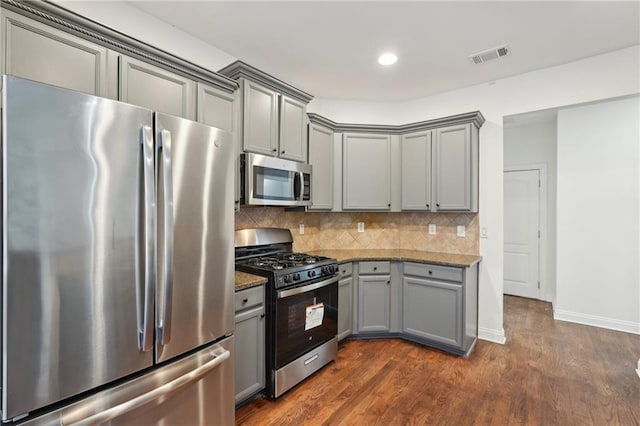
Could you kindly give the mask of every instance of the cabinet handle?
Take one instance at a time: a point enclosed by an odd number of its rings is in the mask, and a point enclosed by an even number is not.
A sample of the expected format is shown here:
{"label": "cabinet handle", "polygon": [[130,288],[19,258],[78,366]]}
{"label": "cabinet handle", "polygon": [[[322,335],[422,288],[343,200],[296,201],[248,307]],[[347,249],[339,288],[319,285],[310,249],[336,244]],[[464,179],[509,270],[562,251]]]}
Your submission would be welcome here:
{"label": "cabinet handle", "polygon": [[373,270],[376,271],[377,269],[377,267],[373,267]]}
{"label": "cabinet handle", "polygon": [[285,154],[285,150],[282,150],[281,153],[284,154]]}
{"label": "cabinet handle", "polygon": [[248,298],[243,298],[242,303],[245,304],[248,302]]}
{"label": "cabinet handle", "polygon": [[440,207],[441,206],[437,203],[436,202],[436,207]]}
{"label": "cabinet handle", "polygon": [[389,280],[385,283],[388,285],[390,285],[390,280]]}
{"label": "cabinet handle", "polygon": [[273,148],[275,149],[272,149],[272,152],[277,152],[277,149]]}
{"label": "cabinet handle", "polygon": [[431,206],[428,204],[426,204],[426,207],[428,208]]}
{"label": "cabinet handle", "polygon": [[389,202],[388,207],[391,207],[391,204]]}
{"label": "cabinet handle", "polygon": [[260,319],[262,319],[266,316],[265,315],[263,312],[260,316]]}
{"label": "cabinet handle", "polygon": [[428,274],[431,275],[432,273],[431,269],[430,271],[429,269]]}

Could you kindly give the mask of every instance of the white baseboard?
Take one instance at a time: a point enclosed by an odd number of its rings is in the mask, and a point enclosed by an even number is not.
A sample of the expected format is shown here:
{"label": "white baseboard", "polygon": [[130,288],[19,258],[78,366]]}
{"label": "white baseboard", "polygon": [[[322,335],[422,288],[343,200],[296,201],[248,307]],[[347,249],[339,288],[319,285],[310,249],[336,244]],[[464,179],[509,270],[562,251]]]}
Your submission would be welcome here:
{"label": "white baseboard", "polygon": [[501,344],[505,344],[506,340],[504,329],[497,330],[479,327],[478,332],[478,338],[488,341]]}
{"label": "white baseboard", "polygon": [[619,331],[640,335],[640,323],[630,321],[620,320],[604,317],[586,314],[567,311],[556,309],[554,306],[554,319],[564,321],[576,323]]}

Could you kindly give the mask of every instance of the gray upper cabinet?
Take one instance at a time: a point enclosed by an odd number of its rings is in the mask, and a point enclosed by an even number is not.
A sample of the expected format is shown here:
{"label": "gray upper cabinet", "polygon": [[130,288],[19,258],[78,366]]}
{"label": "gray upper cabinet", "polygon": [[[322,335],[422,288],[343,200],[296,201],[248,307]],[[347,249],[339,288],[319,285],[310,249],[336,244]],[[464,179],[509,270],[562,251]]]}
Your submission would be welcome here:
{"label": "gray upper cabinet", "polygon": [[197,121],[233,133],[237,132],[238,111],[236,110],[238,98],[237,92],[233,93],[229,93],[203,83],[197,82]]}
{"label": "gray upper cabinet", "polygon": [[239,155],[241,151],[238,141],[239,127],[239,109],[238,92],[230,93],[200,82],[197,82],[197,121],[232,133],[234,137],[234,141],[236,173],[234,173],[234,197],[235,209],[239,209],[240,205],[239,160]]}
{"label": "gray upper cabinet", "polygon": [[432,182],[431,175],[431,161],[432,131],[424,131],[401,136],[401,153],[402,193],[402,200],[401,204],[403,210],[431,210],[431,186]]}
{"label": "gray upper cabinet", "polygon": [[285,158],[296,161],[307,162],[307,127],[306,104],[284,95],[280,95],[280,116],[279,139],[279,156]]}
{"label": "gray upper cabinet", "polygon": [[446,127],[436,129],[433,144],[433,172],[435,204],[435,211],[462,211],[477,212],[478,208],[478,136],[477,127],[468,124]]}
{"label": "gray upper cabinet", "polygon": [[343,135],[343,210],[390,210],[391,164],[390,137],[386,135],[352,133]]}
{"label": "gray upper cabinet", "polygon": [[277,156],[296,161],[307,162],[307,131],[306,104],[284,95],[257,83],[244,79],[242,83],[243,93],[243,149],[249,151],[272,156]]}
{"label": "gray upper cabinet", "polygon": [[243,95],[243,149],[249,151],[272,156],[277,155],[278,149],[278,94],[274,91],[261,85],[248,80],[243,80],[241,84]]}
{"label": "gray upper cabinet", "polygon": [[117,53],[106,48],[10,11],[2,9],[1,17],[2,49],[1,63],[2,73],[45,83],[93,95],[117,99]]}
{"label": "gray upper cabinet", "polygon": [[119,67],[120,74],[119,91],[119,97],[121,101],[137,105],[179,117],[196,120],[196,82],[180,75],[164,70],[164,69],[136,59],[121,55]]}
{"label": "gray upper cabinet", "polygon": [[309,124],[309,130],[308,153],[308,161],[311,165],[313,169],[311,185],[312,205],[307,209],[312,210],[331,210],[333,206],[333,133],[330,129],[316,124]]}

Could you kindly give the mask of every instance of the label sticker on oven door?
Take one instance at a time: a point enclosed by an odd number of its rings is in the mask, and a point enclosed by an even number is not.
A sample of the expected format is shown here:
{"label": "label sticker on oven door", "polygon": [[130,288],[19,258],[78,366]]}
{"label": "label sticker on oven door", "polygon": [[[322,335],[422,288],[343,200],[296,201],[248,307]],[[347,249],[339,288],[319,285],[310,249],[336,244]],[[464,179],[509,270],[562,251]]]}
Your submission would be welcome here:
{"label": "label sticker on oven door", "polygon": [[306,307],[306,312],[305,331],[321,325],[323,320],[324,314],[324,303],[316,303],[318,304],[311,305]]}

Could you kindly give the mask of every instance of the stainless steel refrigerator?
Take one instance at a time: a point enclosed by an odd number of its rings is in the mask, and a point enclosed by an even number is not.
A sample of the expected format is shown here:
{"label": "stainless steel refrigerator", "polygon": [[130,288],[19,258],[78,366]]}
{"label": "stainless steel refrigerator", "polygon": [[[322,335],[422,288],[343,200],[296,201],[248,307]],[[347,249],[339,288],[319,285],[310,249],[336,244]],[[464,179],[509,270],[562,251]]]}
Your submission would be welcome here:
{"label": "stainless steel refrigerator", "polygon": [[2,421],[41,424],[234,424],[233,355],[234,239],[233,228],[233,141],[229,132],[139,107],[4,75],[2,91]]}

